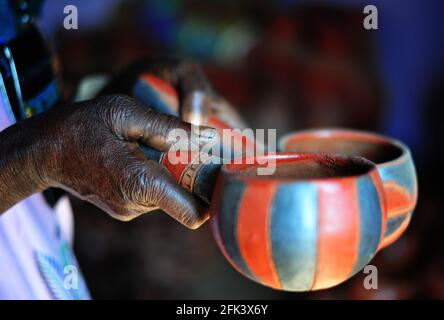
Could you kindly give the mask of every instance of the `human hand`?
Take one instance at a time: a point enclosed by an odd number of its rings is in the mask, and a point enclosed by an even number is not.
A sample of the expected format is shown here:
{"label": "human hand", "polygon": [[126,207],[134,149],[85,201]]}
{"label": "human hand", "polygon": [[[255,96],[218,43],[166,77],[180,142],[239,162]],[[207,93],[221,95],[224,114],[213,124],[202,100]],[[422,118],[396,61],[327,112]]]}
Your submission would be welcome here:
{"label": "human hand", "polygon": [[[172,116],[158,113],[129,97],[120,95],[112,95],[70,105],[55,108],[10,127],[0,133],[0,193],[1,197],[0,212],[4,211],[27,196],[50,187],[60,187],[83,199],[96,205],[118,220],[127,221],[158,207],[189,228],[195,229],[208,219],[207,211],[203,203],[177,183],[167,171],[159,164],[146,158],[137,143],[143,143],[161,151],[167,151],[173,142],[166,138],[173,129],[182,129],[191,137],[192,126]],[[213,129],[203,127],[200,131],[199,141],[206,144],[215,133]]]}

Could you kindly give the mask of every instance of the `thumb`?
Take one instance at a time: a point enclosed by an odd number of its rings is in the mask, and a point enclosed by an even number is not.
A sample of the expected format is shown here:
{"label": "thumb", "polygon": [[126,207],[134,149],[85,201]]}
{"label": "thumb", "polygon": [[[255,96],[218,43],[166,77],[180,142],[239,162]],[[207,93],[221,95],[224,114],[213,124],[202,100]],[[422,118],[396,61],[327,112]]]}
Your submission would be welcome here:
{"label": "thumb", "polygon": [[109,96],[111,106],[108,111],[110,125],[115,134],[126,140],[133,141],[138,141],[162,151],[168,151],[173,144],[177,143],[178,138],[187,138],[180,141],[181,146],[189,148],[192,144],[201,146],[207,144],[216,134],[216,130],[212,128],[204,126],[194,126],[189,123],[182,121],[178,118],[170,115],[159,113],[141,104],[136,100],[126,96]]}

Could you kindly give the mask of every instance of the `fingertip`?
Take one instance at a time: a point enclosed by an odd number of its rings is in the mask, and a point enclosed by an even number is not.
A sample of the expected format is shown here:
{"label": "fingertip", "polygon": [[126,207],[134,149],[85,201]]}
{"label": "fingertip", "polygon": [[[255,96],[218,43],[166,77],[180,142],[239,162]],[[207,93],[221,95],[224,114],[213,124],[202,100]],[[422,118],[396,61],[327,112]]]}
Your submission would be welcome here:
{"label": "fingertip", "polygon": [[187,223],[184,223],[183,225],[191,230],[195,230],[199,228],[208,220],[209,220],[209,214],[208,210],[203,210],[204,213],[200,213],[198,217],[198,219],[196,219]]}
{"label": "fingertip", "polygon": [[193,195],[187,190],[175,182],[171,182],[167,187],[166,185],[167,190],[164,197],[163,196],[158,205],[160,208],[177,221],[186,227],[192,230],[198,229],[201,226],[209,219],[209,215],[208,206],[199,199]]}

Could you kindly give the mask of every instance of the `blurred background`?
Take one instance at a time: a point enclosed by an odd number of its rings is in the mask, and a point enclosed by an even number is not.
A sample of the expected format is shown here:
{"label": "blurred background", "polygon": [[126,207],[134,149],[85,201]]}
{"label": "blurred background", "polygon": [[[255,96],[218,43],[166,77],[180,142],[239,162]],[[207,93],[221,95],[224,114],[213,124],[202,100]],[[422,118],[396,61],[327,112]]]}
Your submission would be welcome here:
{"label": "blurred background", "polygon": [[[409,229],[395,244],[378,254],[372,263],[378,267],[379,290],[364,290],[362,272],[337,288],[311,293],[287,293],[275,291],[256,284],[238,274],[223,257],[216,246],[208,224],[196,231],[187,230],[162,213],[152,213],[129,223],[115,221],[92,206],[74,199],[76,232],[75,249],[93,298],[186,299],[242,298],[247,299],[371,299],[444,298],[444,238],[441,234],[444,221],[441,182],[444,177],[444,129],[441,123],[444,118],[444,43],[442,18],[444,3],[438,0],[422,1],[372,0],[379,12],[379,30],[363,29],[363,8],[369,1],[306,1],[172,0],[94,0],[46,0],[40,26],[58,56],[58,68],[65,85],[66,97],[74,94],[79,83],[86,76],[114,73],[136,58],[146,55],[172,54],[195,60],[202,64],[213,86],[234,105],[253,128],[277,128],[280,136],[290,131],[321,126],[340,126],[377,131],[401,139],[410,146],[417,166],[419,182],[419,202]],[[79,30],[63,30],[63,7],[68,4],[76,5],[79,12]]]}

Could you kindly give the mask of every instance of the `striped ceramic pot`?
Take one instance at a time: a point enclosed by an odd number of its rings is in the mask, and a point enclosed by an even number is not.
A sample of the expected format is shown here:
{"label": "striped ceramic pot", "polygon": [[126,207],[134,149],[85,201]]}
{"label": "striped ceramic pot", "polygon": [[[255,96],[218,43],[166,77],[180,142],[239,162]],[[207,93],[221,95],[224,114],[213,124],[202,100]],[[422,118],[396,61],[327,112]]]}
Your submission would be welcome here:
{"label": "striped ceramic pot", "polygon": [[[317,154],[278,154],[266,156],[276,162],[276,172],[269,176],[258,176],[253,172],[257,167],[250,161],[243,161],[250,164],[229,164],[222,167],[211,202],[211,223],[216,242],[226,258],[240,273],[253,280],[269,287],[289,291],[307,291],[327,288],[340,284],[362,269],[373,258],[379,247],[386,227],[386,207],[383,188],[376,166],[363,158]],[[257,159],[262,164],[264,159]]]}
{"label": "striped ceramic pot", "polygon": [[362,156],[377,164],[379,174],[383,182],[388,208],[388,222],[381,247],[385,247],[391,244],[401,236],[408,226],[417,202],[418,189],[415,169],[412,157],[408,147],[399,141],[383,136],[371,133],[352,130],[336,129],[319,129],[298,132],[287,135],[280,139],[279,144],[280,150],[288,152],[327,152],[331,153]]}

